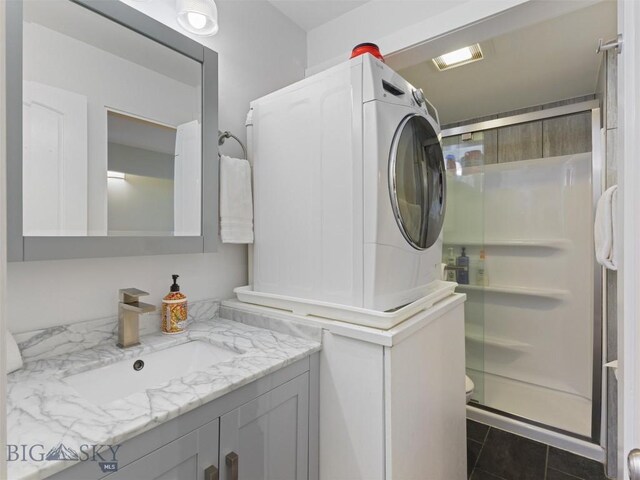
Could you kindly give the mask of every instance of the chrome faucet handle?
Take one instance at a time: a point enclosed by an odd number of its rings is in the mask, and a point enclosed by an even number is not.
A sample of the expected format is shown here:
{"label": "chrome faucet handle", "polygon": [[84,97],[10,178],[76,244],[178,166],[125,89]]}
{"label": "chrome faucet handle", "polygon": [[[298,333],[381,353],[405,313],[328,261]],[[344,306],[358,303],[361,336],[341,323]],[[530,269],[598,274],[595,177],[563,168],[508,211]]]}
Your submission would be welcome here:
{"label": "chrome faucet handle", "polygon": [[145,296],[149,296],[149,293],[136,288],[126,288],[119,290],[119,294],[120,302],[125,303],[132,303],[137,302],[139,297]]}

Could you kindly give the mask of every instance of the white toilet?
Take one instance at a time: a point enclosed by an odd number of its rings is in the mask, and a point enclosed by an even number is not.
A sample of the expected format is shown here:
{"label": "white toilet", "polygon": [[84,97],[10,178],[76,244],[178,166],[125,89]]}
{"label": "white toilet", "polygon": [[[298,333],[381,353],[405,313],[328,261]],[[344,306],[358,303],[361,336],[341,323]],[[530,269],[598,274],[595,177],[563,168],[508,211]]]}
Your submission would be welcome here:
{"label": "white toilet", "polygon": [[466,399],[466,403],[469,403],[471,399],[474,392],[474,388],[475,386],[473,381],[467,376],[465,376],[465,383]]}

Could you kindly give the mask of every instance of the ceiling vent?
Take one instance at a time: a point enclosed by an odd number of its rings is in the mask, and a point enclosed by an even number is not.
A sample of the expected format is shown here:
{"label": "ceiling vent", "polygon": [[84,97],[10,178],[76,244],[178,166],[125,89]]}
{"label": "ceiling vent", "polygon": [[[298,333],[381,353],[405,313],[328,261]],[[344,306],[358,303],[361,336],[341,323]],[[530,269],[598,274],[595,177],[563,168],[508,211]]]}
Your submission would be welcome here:
{"label": "ceiling vent", "polygon": [[479,44],[476,44],[469,46],[444,54],[433,59],[433,61],[439,71],[441,71],[460,66],[480,60],[484,58],[482,51]]}

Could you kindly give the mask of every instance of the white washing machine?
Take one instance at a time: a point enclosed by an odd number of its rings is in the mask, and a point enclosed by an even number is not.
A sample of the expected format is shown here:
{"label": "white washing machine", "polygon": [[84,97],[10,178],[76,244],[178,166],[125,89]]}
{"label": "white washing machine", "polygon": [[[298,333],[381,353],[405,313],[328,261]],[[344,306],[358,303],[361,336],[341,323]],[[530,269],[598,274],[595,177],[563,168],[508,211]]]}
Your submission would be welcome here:
{"label": "white washing machine", "polygon": [[254,169],[255,240],[252,273],[252,291],[266,295],[283,296],[379,311],[388,311],[413,302],[438,288],[442,253],[442,227],[445,211],[445,174],[437,112],[416,89],[382,62],[367,53],[252,102],[248,118],[249,153]]}

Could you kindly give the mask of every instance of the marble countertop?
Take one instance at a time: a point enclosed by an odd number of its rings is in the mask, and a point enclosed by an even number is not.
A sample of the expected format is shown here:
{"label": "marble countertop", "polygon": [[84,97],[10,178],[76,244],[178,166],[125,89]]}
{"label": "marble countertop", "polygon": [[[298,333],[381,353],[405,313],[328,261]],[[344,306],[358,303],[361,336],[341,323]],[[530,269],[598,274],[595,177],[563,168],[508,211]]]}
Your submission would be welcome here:
{"label": "marble countertop", "polygon": [[[19,446],[16,455],[21,455],[37,444],[35,458],[62,443],[78,452],[80,446],[85,444],[116,445],[171,419],[196,408],[229,392],[320,350],[319,342],[219,318],[193,322],[185,335],[169,336],[155,333],[142,337],[140,346],[122,350],[111,343],[25,363],[24,368],[7,376],[7,411],[8,445],[27,446],[25,450]],[[144,354],[195,340],[202,340],[243,353],[230,360],[213,365],[165,384],[100,406],[94,405],[63,381],[66,376],[104,366],[125,359],[132,359]],[[74,465],[73,461],[32,460],[27,456],[26,461],[8,461],[9,478],[13,480],[41,479]]]}

